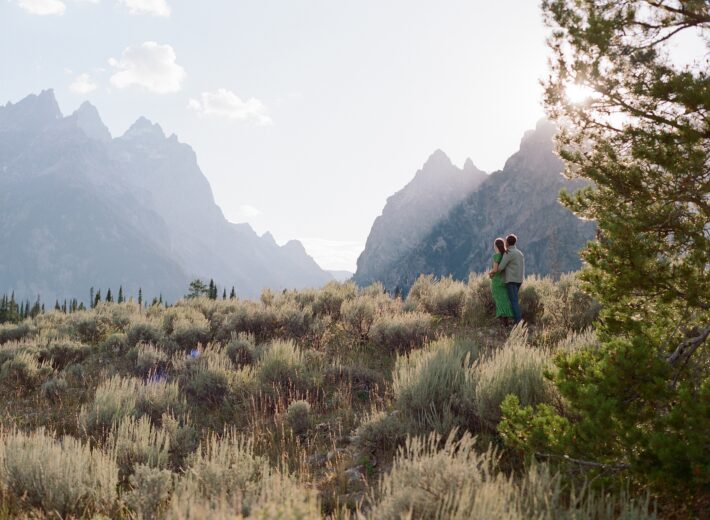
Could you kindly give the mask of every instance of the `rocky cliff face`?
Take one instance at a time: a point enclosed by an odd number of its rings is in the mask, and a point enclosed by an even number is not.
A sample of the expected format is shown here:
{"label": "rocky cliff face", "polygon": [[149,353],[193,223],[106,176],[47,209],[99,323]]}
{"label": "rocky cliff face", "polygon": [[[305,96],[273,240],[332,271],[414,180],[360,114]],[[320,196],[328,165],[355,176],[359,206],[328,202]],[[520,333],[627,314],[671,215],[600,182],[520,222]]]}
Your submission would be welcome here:
{"label": "rocky cliff face", "polygon": [[554,275],[579,269],[581,264],[578,252],[585,243],[594,237],[595,223],[580,220],[558,202],[559,192],[564,188],[572,191],[582,186],[577,182],[569,181],[562,176],[562,163],[553,151],[554,125],[542,120],[534,130],[525,133],[519,151],[509,158],[503,170],[493,173],[457,204],[442,218],[406,253],[391,261],[389,267],[367,275],[369,280],[380,280],[391,290],[400,289],[407,290],[420,274],[449,275],[465,280],[470,272],[482,272],[490,266],[494,238],[513,232],[518,236],[520,249],[525,253],[527,274]]}
{"label": "rocky cliff face", "polygon": [[367,285],[375,281],[383,279],[383,275],[396,269],[396,263],[402,258],[413,252],[437,224],[448,215],[451,210],[478,187],[487,177],[485,173],[475,167],[469,158],[462,169],[454,165],[442,150],[437,150],[429,158],[410,183],[388,199],[382,214],[375,220],[364,250],[357,262],[357,271],[353,280],[362,285]]}
{"label": "rocky cliff face", "polygon": [[116,289],[121,284],[130,295],[142,287],[145,295],[161,294],[173,300],[183,294],[191,277],[214,278],[220,285],[235,285],[240,296],[256,297],[264,286],[276,289],[318,286],[331,279],[298,244],[277,245],[270,237],[259,237],[247,224],[229,224],[214,201],[209,183],[200,170],[193,150],[173,136],[166,137],[160,127],[141,117],[124,135],[113,140],[94,107],[86,103],[70,116],[63,118],[52,92],[46,91],[0,108],[0,244],[0,292],[14,290],[19,298],[40,296],[46,300],[75,297],[86,300],[90,286]]}

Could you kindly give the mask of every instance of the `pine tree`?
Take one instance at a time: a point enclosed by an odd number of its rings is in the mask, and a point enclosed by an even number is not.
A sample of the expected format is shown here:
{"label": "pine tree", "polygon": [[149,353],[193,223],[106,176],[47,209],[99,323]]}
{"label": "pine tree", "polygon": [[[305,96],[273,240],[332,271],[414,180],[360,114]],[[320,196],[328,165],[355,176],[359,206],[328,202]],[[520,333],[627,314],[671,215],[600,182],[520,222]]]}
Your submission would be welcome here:
{"label": "pine tree", "polygon": [[117,303],[123,303],[125,300],[123,292],[122,285],[119,286],[119,291],[118,296]]}
{"label": "pine tree", "polygon": [[110,287],[107,291],[105,301],[108,302],[113,302],[113,298]]}
{"label": "pine tree", "polygon": [[[551,26],[552,72],[546,86],[546,103],[550,116],[564,122],[558,141],[568,176],[592,180],[591,186],[573,194],[563,194],[562,201],[578,215],[598,222],[598,238],[582,253],[588,265],[582,274],[587,290],[604,306],[597,332],[602,346],[558,354],[553,378],[566,403],[564,416],[550,407],[520,407],[511,396],[503,403],[504,419],[499,428],[509,444],[565,460],[580,460],[580,468],[591,468],[599,474],[626,471],[671,499],[683,499],[685,506],[710,495],[710,450],[706,449],[710,422],[710,371],[708,341],[710,334],[710,121],[710,69],[705,61],[682,67],[674,64],[665,49],[680,36],[710,38],[710,10],[706,1],[629,0],[624,2],[563,0],[543,0],[546,22]],[[577,103],[567,95],[572,84],[588,88],[588,99]]]}
{"label": "pine tree", "polygon": [[95,297],[94,299],[92,308],[96,308],[96,307],[101,301],[101,291],[99,288],[95,293]]}
{"label": "pine tree", "polygon": [[93,285],[90,289],[90,298],[89,303],[91,306],[93,308],[95,304],[94,302],[96,301],[95,296],[95,291]]}
{"label": "pine tree", "polygon": [[232,300],[236,299],[236,293],[235,288],[236,287],[232,286],[229,298]]}
{"label": "pine tree", "polygon": [[142,308],[143,300],[142,288],[139,287],[138,294],[138,304],[139,308]]}
{"label": "pine tree", "polygon": [[207,287],[203,281],[199,279],[195,279],[190,282],[188,294],[185,296],[188,298],[195,298],[203,296],[209,296],[211,290],[211,286]]}
{"label": "pine tree", "polygon": [[227,299],[226,286],[223,290],[222,299],[225,300]]}
{"label": "pine tree", "polygon": [[55,302],[54,310],[59,311],[61,311],[62,310],[59,303],[58,298]]}

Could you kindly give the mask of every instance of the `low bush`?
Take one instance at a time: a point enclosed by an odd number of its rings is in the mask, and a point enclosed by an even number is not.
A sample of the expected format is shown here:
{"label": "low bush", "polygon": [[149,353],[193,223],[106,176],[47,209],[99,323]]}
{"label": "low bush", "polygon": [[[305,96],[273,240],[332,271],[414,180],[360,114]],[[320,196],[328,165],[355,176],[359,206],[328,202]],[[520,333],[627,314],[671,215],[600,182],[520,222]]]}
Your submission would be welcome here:
{"label": "low bush", "polygon": [[311,406],[306,400],[299,400],[289,404],[284,418],[286,423],[294,433],[300,435],[306,433],[310,427],[311,421]]}
{"label": "low bush", "polygon": [[209,322],[200,311],[192,307],[181,305],[166,310],[163,316],[163,328],[166,334],[175,342],[179,349],[187,351],[197,348],[198,345],[206,345],[210,338],[210,327]]}
{"label": "low bush", "polygon": [[477,326],[482,326],[491,323],[495,318],[495,312],[496,308],[491,289],[491,279],[485,274],[479,274],[471,273],[467,284],[468,290],[462,314],[467,322]]}
{"label": "low bush", "polygon": [[284,388],[293,385],[299,386],[305,375],[305,366],[303,354],[292,340],[276,340],[267,345],[264,349],[255,367],[255,371],[257,379],[267,391],[275,386]]}
{"label": "low bush", "polygon": [[96,514],[111,515],[117,498],[118,468],[112,456],[68,436],[58,439],[42,430],[27,434],[16,431],[0,434],[0,481],[3,491],[13,497],[18,508],[38,508],[48,516],[69,517],[89,517]]}
{"label": "low bush", "polygon": [[434,279],[433,275],[421,275],[415,282],[408,293],[407,302],[415,305],[421,310],[437,316],[461,317],[463,311],[468,291],[465,283],[455,280],[451,277],[445,277],[438,280]]}
{"label": "low bush", "polygon": [[130,491],[124,494],[123,501],[141,519],[161,518],[170,501],[174,484],[174,475],[171,471],[146,465],[136,465],[134,472],[130,477]]}
{"label": "low bush", "polygon": [[585,490],[579,493],[563,491],[559,478],[543,465],[532,465],[520,479],[514,479],[497,471],[498,455],[490,449],[478,453],[474,439],[468,433],[457,439],[454,433],[444,441],[439,435],[433,434],[426,438],[410,438],[395,458],[391,471],[383,477],[369,496],[370,509],[366,517],[373,520],[400,520],[404,518],[415,520],[466,520],[470,519],[519,520],[531,518],[573,520],[591,520],[621,518],[644,520],[656,519],[656,515],[650,510],[648,501],[633,501],[625,497],[599,496]]}
{"label": "low bush", "polygon": [[475,362],[478,356],[477,346],[472,342],[447,338],[429,344],[424,348],[397,358],[393,374],[393,387],[396,408],[409,418],[418,431],[427,432],[433,430],[445,433],[457,426],[474,427],[476,416],[471,390],[472,379],[475,379]]}
{"label": "low bush", "polygon": [[139,343],[131,352],[129,357],[135,360],[135,371],[136,375],[144,377],[153,374],[159,374],[165,371],[169,364],[169,358],[165,353],[151,344]]}
{"label": "low bush", "polygon": [[53,377],[41,385],[41,395],[47,400],[52,403],[60,402],[62,397],[66,393],[68,386],[66,379],[63,377]]}
{"label": "low bush", "polygon": [[356,430],[354,437],[354,443],[360,452],[371,453],[375,455],[391,454],[400,446],[404,443],[410,431],[409,419],[399,411],[388,413],[382,411],[378,412],[373,412],[366,416]]}
{"label": "low bush", "polygon": [[276,332],[278,327],[278,321],[275,310],[272,306],[268,306],[261,303],[247,301],[243,301],[230,313],[225,316],[219,329],[218,338],[224,341],[230,340],[232,336],[241,333],[253,334],[257,341],[262,342],[272,338]]}
{"label": "low bush", "polygon": [[35,334],[36,328],[26,321],[18,324],[0,324],[0,345],[12,341],[18,341]]}
{"label": "low bush", "polygon": [[143,319],[141,319],[131,323],[126,332],[128,346],[133,347],[140,343],[151,343],[155,345],[159,345],[163,339],[163,334],[161,329],[155,322]]}
{"label": "low bush", "polygon": [[145,465],[155,468],[167,468],[169,463],[170,437],[168,431],[162,428],[155,428],[148,417],[144,416],[137,419],[128,415],[114,425],[109,434],[106,444],[111,452],[115,454],[122,481],[127,481],[128,477],[134,472],[134,468],[139,465]]}
{"label": "low bush", "polygon": [[231,338],[226,347],[225,352],[227,355],[235,365],[252,365],[257,357],[256,352],[255,336],[246,333],[241,333]]}
{"label": "low bush", "polygon": [[56,339],[48,342],[41,350],[40,356],[41,360],[49,362],[55,368],[60,370],[73,363],[81,363],[91,353],[92,347],[73,340],[67,339]]}
{"label": "low bush", "polygon": [[79,340],[85,343],[96,345],[105,339],[109,333],[111,326],[109,319],[105,316],[101,315],[97,312],[87,311],[81,311],[71,314],[70,330]]}
{"label": "low bush", "polygon": [[552,383],[545,378],[544,373],[552,364],[550,353],[527,345],[527,329],[523,326],[517,326],[511,333],[505,344],[491,355],[482,359],[478,367],[476,376],[475,393],[476,409],[483,422],[494,429],[501,417],[500,405],[508,394],[515,394],[524,406],[542,403],[551,403],[557,399]]}
{"label": "low bush", "polygon": [[128,346],[128,339],[126,334],[122,332],[110,334],[101,344],[101,349],[106,352],[116,355],[123,354],[127,350]]}
{"label": "low bush", "polygon": [[405,312],[396,314],[379,316],[373,323],[369,335],[374,344],[391,352],[397,352],[423,344],[432,331],[432,320],[429,314],[418,312]]}
{"label": "low bush", "polygon": [[46,362],[40,363],[36,354],[26,351],[20,351],[12,358],[5,361],[0,369],[0,381],[11,384],[19,393],[28,393],[34,390],[53,373],[53,369],[50,364]]}

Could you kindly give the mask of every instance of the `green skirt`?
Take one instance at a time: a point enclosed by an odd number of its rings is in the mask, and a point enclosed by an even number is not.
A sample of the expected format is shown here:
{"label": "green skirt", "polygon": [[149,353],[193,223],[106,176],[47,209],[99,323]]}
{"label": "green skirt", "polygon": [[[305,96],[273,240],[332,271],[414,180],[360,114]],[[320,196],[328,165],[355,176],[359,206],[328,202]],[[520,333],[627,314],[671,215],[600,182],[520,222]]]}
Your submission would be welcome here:
{"label": "green skirt", "polygon": [[491,280],[491,288],[496,307],[496,318],[505,317],[513,318],[513,314],[506,286],[500,274],[496,274]]}

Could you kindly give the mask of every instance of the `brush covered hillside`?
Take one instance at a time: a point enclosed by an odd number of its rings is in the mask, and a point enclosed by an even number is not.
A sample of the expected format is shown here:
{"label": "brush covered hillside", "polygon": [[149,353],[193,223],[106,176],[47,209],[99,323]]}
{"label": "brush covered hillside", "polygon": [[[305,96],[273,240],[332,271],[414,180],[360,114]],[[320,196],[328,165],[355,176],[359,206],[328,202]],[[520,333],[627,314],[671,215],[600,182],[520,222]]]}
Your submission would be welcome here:
{"label": "brush covered hillside", "polygon": [[556,351],[572,351],[597,342],[587,328],[596,318],[598,305],[581,292],[576,278],[570,274],[559,280],[528,278],[521,295],[523,312],[531,327],[507,332],[492,326],[493,305],[488,278],[472,276],[468,283],[420,278],[405,301],[388,296],[378,284],[361,290],[353,283],[331,283],[319,290],[262,293],[261,301],[186,299],[170,307],[141,308],[132,303],[101,303],[94,309],[67,314],[54,311],[20,323],[0,325],[0,381],[3,428],[0,434],[0,509],[3,517],[59,518],[282,519],[546,519],[655,518],[646,501],[592,492],[580,479],[574,491],[560,487],[557,473],[544,462],[526,467],[515,452],[501,451],[497,429],[502,399],[511,392],[525,404],[545,403],[558,410],[565,406],[544,375]]}
{"label": "brush covered hillside", "polygon": [[50,89],[14,104],[0,105],[0,244],[0,291],[34,299],[39,293],[46,302],[58,297],[86,299],[90,287],[123,287],[128,294],[136,294],[141,286],[145,295],[163,295],[172,301],[182,296],[188,280],[196,277],[211,278],[226,286],[234,285],[240,295],[256,298],[265,286],[273,289],[315,287],[332,280],[295,240],[279,247],[269,234],[259,237],[248,224],[229,223],[215,203],[209,183],[200,170],[193,150],[143,117],[139,119],[121,136],[113,139],[93,106],[85,102],[76,112],[64,118]]}
{"label": "brush covered hillside", "polygon": [[[479,182],[471,183],[467,189],[456,189],[457,197],[447,200],[452,204],[442,203],[435,197],[423,198],[440,212],[434,218],[425,212],[416,212],[411,216],[409,204],[399,207],[393,202],[407,197],[417,179],[389,200],[382,215],[375,221],[364,251],[358,260],[358,269],[354,279],[364,285],[378,280],[389,290],[408,290],[421,273],[466,280],[470,272],[481,272],[489,267],[493,253],[493,239],[513,232],[518,236],[521,250],[525,253],[527,273],[557,276],[562,273],[576,271],[582,266],[578,251],[595,236],[595,223],[581,220],[558,202],[561,189],[572,191],[584,185],[578,181],[569,181],[562,176],[563,164],[553,150],[554,124],[543,120],[523,137],[519,151],[508,159],[503,169],[485,177],[470,164],[466,169]],[[399,247],[395,236],[406,237],[407,247]],[[419,222],[418,233],[410,233],[411,220]],[[438,152],[430,160],[444,161],[444,155]],[[379,239],[386,224],[388,240]]]}

